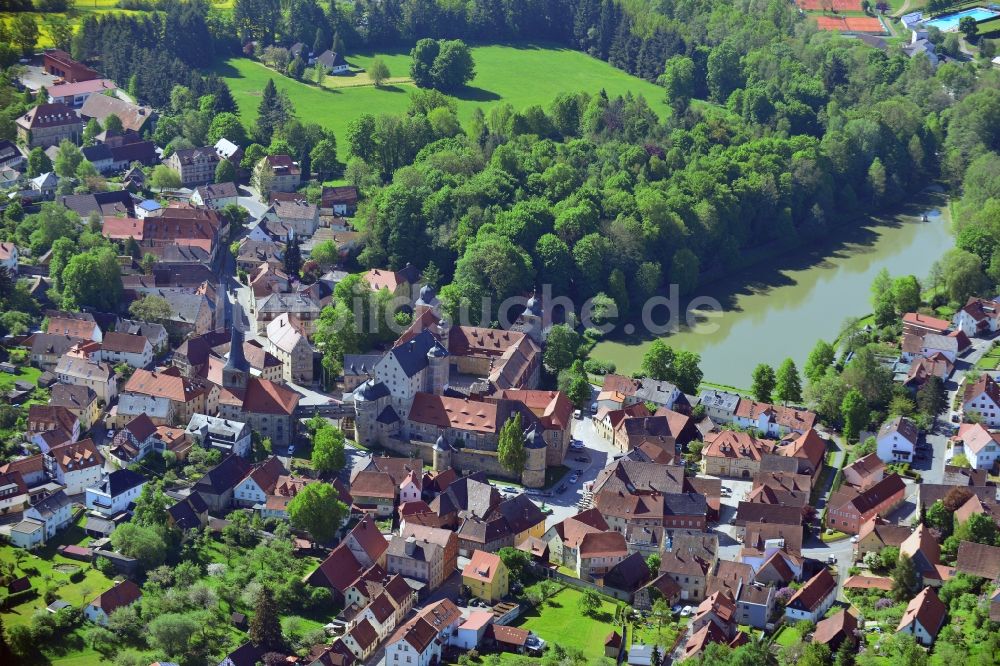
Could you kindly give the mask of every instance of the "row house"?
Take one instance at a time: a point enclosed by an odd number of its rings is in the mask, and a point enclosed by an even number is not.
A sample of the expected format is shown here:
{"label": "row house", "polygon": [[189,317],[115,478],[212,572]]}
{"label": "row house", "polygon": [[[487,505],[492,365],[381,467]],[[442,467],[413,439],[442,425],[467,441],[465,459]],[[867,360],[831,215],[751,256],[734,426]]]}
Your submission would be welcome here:
{"label": "row house", "polygon": [[27,437],[30,442],[40,448],[42,453],[46,453],[54,446],[68,442],[75,442],[79,439],[80,431],[80,420],[69,410],[63,407],[57,407],[36,404],[29,407],[27,418]]}
{"label": "row house", "polygon": [[110,364],[90,358],[81,358],[76,356],[64,355],[57,364],[54,371],[59,382],[85,387],[93,390],[101,401],[108,405],[118,394],[118,385],[117,376]]}
{"label": "row house", "polygon": [[143,403],[131,401],[133,397],[151,400],[162,407],[156,410],[158,415],[163,412],[163,425],[186,425],[195,413],[205,413],[210,390],[203,382],[183,377],[178,369],[172,367],[164,370],[152,370],[140,369],[135,371],[123,388],[122,399],[119,404],[116,419],[119,427],[144,412],[134,410],[143,408]]}
{"label": "row house", "polygon": [[905,498],[906,487],[901,477],[896,474],[892,474],[865,490],[860,492],[852,486],[843,486],[831,495],[828,501],[826,524],[828,528],[851,534],[858,534],[862,526],[877,515],[887,515],[901,504]]}
{"label": "row house", "polygon": [[65,488],[65,492],[72,496],[82,494],[89,487],[96,486],[103,476],[105,459],[90,438],[74,442],[70,442],[56,446],[44,454],[44,462],[47,473]]}

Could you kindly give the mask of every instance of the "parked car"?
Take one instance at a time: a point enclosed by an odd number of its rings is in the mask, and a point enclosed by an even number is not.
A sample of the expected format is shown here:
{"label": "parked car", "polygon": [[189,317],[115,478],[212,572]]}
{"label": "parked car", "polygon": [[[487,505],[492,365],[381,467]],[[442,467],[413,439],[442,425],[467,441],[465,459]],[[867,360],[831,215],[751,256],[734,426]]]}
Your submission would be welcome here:
{"label": "parked car", "polygon": [[563,484],[559,486],[558,491],[560,493],[562,493],[566,491],[568,487],[566,483],[563,483]]}
{"label": "parked car", "polygon": [[517,489],[512,486],[508,485],[503,487],[502,490],[506,492],[513,493],[517,493],[518,491]]}
{"label": "parked car", "polygon": [[569,478],[570,483],[575,483],[577,482],[579,478],[578,474],[575,473],[571,475],[570,480]]}
{"label": "parked car", "polygon": [[598,407],[596,402],[593,402],[590,407],[590,411],[592,414],[596,414]]}
{"label": "parked car", "polygon": [[832,554],[828,556],[827,561],[828,564],[836,564],[837,560],[836,556]]}
{"label": "parked car", "polygon": [[581,410],[577,409],[578,410],[575,410],[573,414],[573,418],[578,420],[582,418],[582,414]]}
{"label": "parked car", "polygon": [[573,459],[577,462],[585,463],[589,462],[589,459],[583,456],[578,456]]}
{"label": "parked car", "polygon": [[680,614],[681,617],[687,617],[691,615],[693,610],[694,609],[690,606],[684,606],[681,611]]}

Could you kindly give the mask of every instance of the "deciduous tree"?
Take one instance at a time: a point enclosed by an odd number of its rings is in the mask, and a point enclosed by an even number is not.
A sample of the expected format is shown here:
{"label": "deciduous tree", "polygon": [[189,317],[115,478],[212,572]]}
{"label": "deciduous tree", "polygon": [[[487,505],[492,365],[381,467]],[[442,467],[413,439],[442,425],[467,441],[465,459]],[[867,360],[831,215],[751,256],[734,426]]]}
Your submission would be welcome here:
{"label": "deciduous tree", "polygon": [[752,374],[752,378],[751,391],[758,402],[769,402],[774,391],[775,387],[775,374],[773,368],[769,365],[761,363],[756,366]]}
{"label": "deciduous tree", "polygon": [[523,472],[527,459],[525,436],[522,427],[521,416],[518,412],[504,423],[498,436],[498,442],[497,451],[500,464],[508,471],[519,476]]}
{"label": "deciduous tree", "polygon": [[308,531],[317,542],[325,544],[331,541],[342,524],[348,510],[345,504],[340,500],[334,487],[328,483],[318,481],[306,485],[289,502],[287,510],[293,526]]}

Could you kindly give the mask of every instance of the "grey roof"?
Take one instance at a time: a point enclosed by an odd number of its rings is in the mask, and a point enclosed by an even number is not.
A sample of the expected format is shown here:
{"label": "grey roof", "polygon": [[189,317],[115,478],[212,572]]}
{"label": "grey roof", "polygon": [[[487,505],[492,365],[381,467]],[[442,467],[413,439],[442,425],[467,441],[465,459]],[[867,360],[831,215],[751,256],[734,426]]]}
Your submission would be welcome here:
{"label": "grey roof", "polygon": [[358,386],[354,394],[364,400],[374,401],[388,396],[390,393],[387,387],[381,382],[376,382],[372,379]]}
{"label": "grey roof", "polygon": [[152,341],[166,337],[166,328],[161,324],[119,318],[115,328],[116,331],[135,335],[141,335]]}
{"label": "grey roof", "polygon": [[199,492],[209,492],[213,494],[220,494],[235,487],[253,470],[253,465],[241,457],[235,454],[227,457],[216,466],[207,472],[195,485],[195,490]]}
{"label": "grey roof", "polygon": [[346,62],[341,54],[328,50],[316,57],[316,61],[328,68],[332,68],[336,66],[345,65]]}
{"label": "grey roof", "polygon": [[185,431],[201,436],[210,435],[217,437],[223,437],[231,440],[235,439],[245,431],[247,425],[243,422],[202,414],[194,413]]}
{"label": "grey roof", "polygon": [[60,490],[35,503],[32,508],[40,514],[44,519],[52,516],[59,510],[72,502],[63,490]]}
{"label": "grey roof", "polygon": [[249,372],[250,367],[244,355],[243,348],[243,333],[237,325],[233,325],[231,334],[230,349],[225,368],[232,370],[236,370],[245,372]]}
{"label": "grey roof", "polygon": [[373,373],[375,367],[382,357],[380,354],[345,354],[343,364],[344,372],[345,376],[352,375],[368,375]]}
{"label": "grey roof", "polygon": [[116,497],[129,490],[145,483],[146,479],[142,475],[128,469],[119,469],[110,473],[97,488],[112,497]]}
{"label": "grey roof", "polygon": [[705,390],[699,396],[700,404],[705,405],[706,409],[718,409],[726,411],[735,411],[739,402],[740,398],[738,394],[715,390]]}
{"label": "grey roof", "polygon": [[65,384],[60,383],[52,386],[50,399],[48,404],[51,406],[60,406],[69,409],[82,409],[90,405],[97,397],[96,393],[90,388],[85,386]]}
{"label": "grey roof", "polygon": [[428,366],[428,353],[434,349],[439,355],[443,350],[447,355],[447,351],[443,348],[435,337],[428,330],[423,330],[407,342],[394,348],[390,353],[394,356],[406,376],[412,377]]}
{"label": "grey roof", "polygon": [[958,339],[952,336],[935,334],[928,334],[923,337],[922,347],[932,349],[936,349],[948,351],[953,351],[957,353],[958,349]]}
{"label": "grey roof", "polygon": [[235,184],[231,182],[225,182],[223,183],[210,184],[197,187],[196,189],[203,201],[207,202],[214,199],[238,197],[238,191]]}
{"label": "grey roof", "polygon": [[377,418],[377,422],[389,425],[400,422],[400,417],[391,405],[387,405],[382,411]]}
{"label": "grey roof", "polygon": [[112,156],[111,149],[105,144],[101,143],[93,146],[84,147],[81,151],[85,159],[91,163],[106,160],[111,160]]}
{"label": "grey roof", "polygon": [[664,493],[664,515],[707,515],[707,502],[705,496],[701,494],[692,492],[687,492],[683,493]]}
{"label": "grey roof", "polygon": [[33,355],[46,354],[51,354],[62,355],[72,347],[84,340],[79,337],[56,334],[42,333],[38,333],[31,336],[31,352]]}
{"label": "grey roof", "polygon": [[673,395],[677,390],[676,386],[669,382],[656,380],[649,378],[644,378],[640,380],[641,384],[635,394],[637,398],[643,401],[649,401],[658,404],[664,404],[668,403]]}
{"label": "grey roof", "polygon": [[168,289],[156,289],[151,292],[164,298],[169,303],[172,312],[171,321],[179,321],[192,324],[196,322],[203,306],[208,304],[208,299],[204,295],[185,293]]}
{"label": "grey roof", "polygon": [[258,314],[263,312],[290,313],[319,313],[321,309],[320,305],[312,298],[306,294],[300,293],[273,293],[261,300],[258,304]]}

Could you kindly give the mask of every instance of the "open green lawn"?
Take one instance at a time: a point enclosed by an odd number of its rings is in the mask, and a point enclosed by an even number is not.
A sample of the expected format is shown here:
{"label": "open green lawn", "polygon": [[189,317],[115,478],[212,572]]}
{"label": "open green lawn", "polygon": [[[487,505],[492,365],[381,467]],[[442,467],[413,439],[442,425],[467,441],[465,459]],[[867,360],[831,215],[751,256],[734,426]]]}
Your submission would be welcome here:
{"label": "open green lawn", "polygon": [[[45,19],[49,16],[65,16],[76,27],[86,14],[117,13],[139,13],[131,10],[117,9],[117,0],[72,0],[70,9],[63,13],[31,13],[35,18],[40,30],[39,39],[36,45],[36,50],[53,47],[53,42],[51,36],[47,29]],[[0,21],[9,22],[15,14],[14,12],[1,12]]]}
{"label": "open green lawn", "polygon": [[[583,91],[595,94],[604,88],[611,97],[628,92],[643,96],[661,117],[669,113],[662,88],[579,52],[561,48],[529,44],[473,47],[477,75],[470,85],[458,94],[458,114],[461,121],[468,121],[474,109],[481,106],[484,110],[507,101],[517,110],[536,104],[547,107],[557,93]],[[238,58],[219,63],[215,69],[228,83],[239,106],[243,120],[249,126],[255,119],[262,89],[269,78],[290,96],[298,118],[317,122],[333,131],[339,140],[343,141],[348,123],[364,113],[402,114],[409,106],[409,93],[416,89],[408,82],[376,88],[368,85],[329,90],[292,80],[249,59]],[[410,55],[398,52],[383,55],[393,76],[408,76]],[[375,54],[363,53],[348,57],[348,62],[357,67],[363,67],[370,63]]]}
{"label": "open green lawn", "polygon": [[514,624],[533,632],[551,644],[555,643],[568,648],[578,648],[589,656],[602,654],[605,639],[614,628],[612,624],[616,605],[615,601],[605,597],[599,612],[593,617],[583,616],[578,605],[583,593],[579,590],[567,587],[550,598],[539,608],[532,609],[518,619]]}
{"label": "open green lawn", "polygon": [[639,624],[634,624],[631,636],[631,644],[650,645],[654,644],[660,646],[661,652],[672,647],[681,633],[685,631],[689,620],[684,618],[664,622],[662,626],[657,626],[656,620],[650,619],[649,625]]}
{"label": "open green lawn", "polygon": [[784,626],[775,637],[774,639],[777,644],[786,647],[795,644],[801,637],[797,629],[790,626]]}
{"label": "open green lawn", "polygon": [[42,370],[28,366],[19,367],[20,372],[16,375],[9,374],[5,372],[0,372],[0,390],[5,392],[12,389],[16,381],[27,381],[37,386],[38,379]]}
{"label": "open green lawn", "polygon": [[[90,540],[82,528],[86,517],[82,515],[73,527],[64,531],[44,549],[25,555],[17,567],[18,575],[29,575],[37,596],[8,610],[2,612],[4,623],[8,626],[27,624],[34,612],[46,607],[43,597],[44,589],[48,587],[54,590],[58,598],[80,607],[112,586],[112,581],[87,563],[65,558],[56,553],[56,547],[65,544],[86,545]],[[0,548],[0,562],[16,564],[19,549],[9,545],[5,545]],[[83,579],[76,582],[70,580],[72,566],[83,572]]]}

